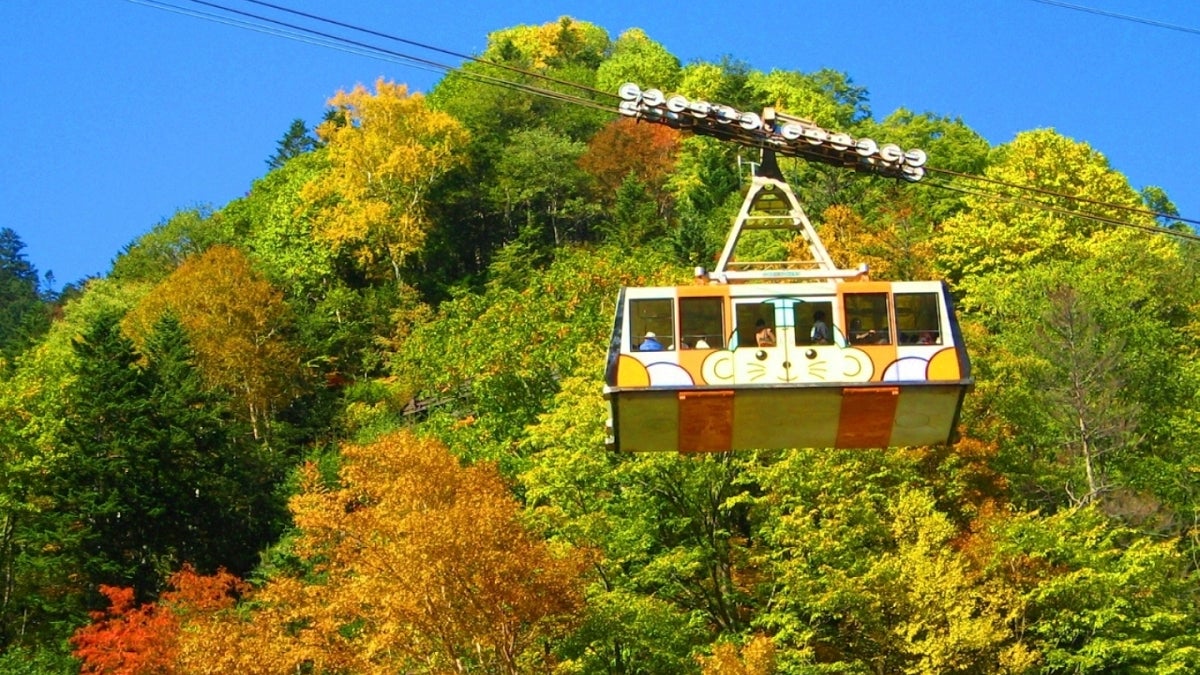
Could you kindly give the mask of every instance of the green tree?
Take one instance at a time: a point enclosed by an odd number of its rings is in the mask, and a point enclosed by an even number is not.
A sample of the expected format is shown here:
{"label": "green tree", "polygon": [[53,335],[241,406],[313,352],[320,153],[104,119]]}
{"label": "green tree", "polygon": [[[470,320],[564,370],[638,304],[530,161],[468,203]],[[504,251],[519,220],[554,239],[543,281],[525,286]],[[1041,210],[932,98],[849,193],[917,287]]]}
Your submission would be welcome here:
{"label": "green tree", "polygon": [[[76,515],[64,507],[59,476],[71,445],[64,440],[76,373],[76,339],[104,316],[125,312],[143,291],[137,284],[119,284],[106,279],[89,280],[81,293],[64,303],[63,311],[40,341],[13,361],[13,369],[0,375],[0,528],[4,528],[0,551],[0,645],[9,654],[24,654],[32,664],[70,659],[59,643],[74,624],[86,618],[87,600],[86,576],[80,568],[78,556],[65,554],[79,549],[81,531]],[[22,669],[27,663],[14,657],[4,663],[14,669],[0,672],[54,672]]]}
{"label": "green tree", "polygon": [[161,281],[182,264],[188,257],[202,253],[214,245],[230,242],[234,236],[225,219],[212,213],[207,209],[192,209],[180,211],[125,247],[113,262],[109,278],[127,282],[139,281],[152,282]]}
{"label": "green tree", "polygon": [[[564,379],[553,406],[532,425],[521,449],[530,454],[528,468],[519,478],[527,501],[529,517],[554,540],[599,551],[592,582],[587,589],[587,612],[578,631],[563,643],[563,653],[583,672],[696,672],[697,666],[690,656],[693,648],[709,639],[709,622],[703,612],[680,603],[678,593],[659,593],[674,572],[690,576],[699,572],[688,561],[706,556],[682,552],[676,560],[656,562],[654,557],[664,551],[663,537],[689,525],[703,527],[695,513],[657,512],[658,502],[644,499],[654,488],[634,488],[634,471],[664,470],[678,458],[637,458],[603,452],[605,410],[592,373],[594,366]],[[681,470],[688,471],[696,467],[690,462]]]}
{"label": "green tree", "polygon": [[1023,638],[1044,672],[1100,673],[1113,672],[1191,672],[1200,666],[1200,642],[1197,638],[1196,587],[1195,571],[1173,541],[1151,538],[1115,525],[1094,508],[1069,509],[1049,517],[1023,513],[994,525],[995,556],[989,564],[1021,593],[1015,625],[1023,628]]}
{"label": "green tree", "polygon": [[313,211],[301,196],[302,189],[329,168],[325,153],[315,152],[302,155],[255,181],[248,194],[227,204],[221,211],[222,217],[238,235],[239,246],[271,282],[289,298],[302,302],[318,300],[332,288],[343,282],[351,261],[339,257],[329,245],[315,237]]}
{"label": "green tree", "polygon": [[[575,144],[587,142],[612,116],[598,110],[527,92],[522,87],[556,91],[572,97],[587,96],[609,43],[606,33],[597,26],[565,18],[540,26],[520,26],[492,33],[481,58],[448,75],[435,86],[428,99],[432,108],[449,113],[470,131],[470,141],[464,153],[469,165],[457,168],[435,187],[430,212],[434,224],[426,250],[421,256],[421,277],[408,279],[427,299],[440,300],[453,294],[456,285],[481,285],[492,258],[520,235],[525,215],[549,214],[569,231],[561,232],[564,240],[589,238],[597,214],[584,193],[587,183],[573,160],[580,153]],[[521,248],[544,253],[545,242],[554,240],[553,225],[538,221],[535,228],[527,228]],[[556,197],[554,205],[534,204],[528,208],[521,203],[534,197]],[[495,79],[511,82],[516,86],[496,87]],[[550,151],[546,161],[538,161],[537,151]],[[607,106],[612,100],[598,95],[597,102]],[[545,187],[537,182],[550,177]]]}
{"label": "green tree", "polygon": [[740,207],[741,199],[739,192],[742,186],[736,146],[712,138],[693,136],[684,138],[680,143],[675,170],[667,179],[666,187],[672,197],[679,224],[675,237],[675,246],[679,259],[691,265],[700,265],[711,268],[721,250],[730,227]]}
{"label": "green tree", "polygon": [[25,246],[15,231],[7,227],[0,229],[0,364],[34,342],[49,327],[49,315],[48,308],[39,291],[39,279],[35,267],[27,260],[22,252]]}
{"label": "green tree", "polygon": [[[489,61],[511,65],[546,77],[520,77],[516,81],[542,89],[548,89],[576,97],[589,95],[585,89],[594,88],[597,70],[611,46],[607,32],[597,25],[564,16],[555,21],[537,26],[519,26],[496,31],[489,35],[488,46],[483,55]],[[530,116],[525,118],[521,128],[540,126],[555,130],[576,141],[585,140],[608,119],[603,112],[583,106],[551,100],[546,97],[524,94],[528,101]],[[610,99],[599,97],[601,103],[608,103]],[[506,79],[513,79],[510,70]]]}
{"label": "green tree", "polygon": [[[61,623],[83,616],[82,603],[69,591],[79,589],[71,580],[74,567],[55,564],[53,552],[74,539],[55,536],[56,531],[70,533],[68,518],[56,511],[49,474],[57,466],[56,454],[40,451],[23,426],[32,413],[23,406],[21,393],[15,390],[25,384],[20,380],[0,380],[0,653],[25,648],[34,649],[63,638]],[[0,672],[12,672],[0,666]]]}
{"label": "green tree", "polygon": [[[1092,214],[1111,220],[1153,224],[1149,217],[1134,216],[1121,208],[1141,208],[1141,199],[1122,175],[1112,169],[1103,155],[1087,145],[1064,137],[1050,129],[1020,133],[1012,143],[994,149],[984,176],[1000,183],[1021,187],[996,187],[984,196],[969,195],[964,199],[968,209],[946,220],[939,240],[937,266],[952,282],[967,280],[964,290],[970,291],[972,285],[989,283],[987,275],[993,272],[1020,270],[1043,261],[1079,259],[1088,255],[1089,242],[1112,227],[1075,213]],[[1024,190],[1025,186],[1053,194],[1039,194]],[[1078,200],[1090,200],[1086,208]]]}
{"label": "green tree", "polygon": [[1187,224],[1180,220],[1180,215],[1175,205],[1168,196],[1165,190],[1157,186],[1147,186],[1141,190],[1141,195],[1147,209],[1153,211],[1160,226],[1185,232],[1189,231]]}
{"label": "green tree", "polygon": [[833,130],[846,130],[856,121],[867,114],[865,89],[853,86],[847,77],[833,71],[822,71],[811,76],[794,71],[782,71],[776,70],[769,73],[754,71],[749,74],[746,85],[747,92],[757,104],[754,108],[774,107],[780,112],[810,120],[820,126]]}
{"label": "green tree", "polygon": [[[250,261],[283,296],[294,322],[295,344],[302,348],[305,364],[330,380],[364,377],[376,373],[384,358],[376,336],[387,335],[399,302],[408,296],[408,288],[368,283],[350,254],[338,252],[314,235],[314,209],[299,195],[304,185],[316,179],[329,165],[323,152],[313,152],[293,159],[256,182],[248,195],[224,207],[222,215],[240,235],[240,248]],[[313,420],[315,429],[329,421]]]}
{"label": "green tree", "polygon": [[583,198],[587,176],[579,166],[579,160],[585,149],[584,145],[547,129],[535,129],[516,133],[508,150],[496,165],[495,183],[491,190],[493,199],[501,205],[510,230],[533,246],[560,246],[568,242],[586,241],[592,237],[587,223],[592,212]]}
{"label": "green tree", "polygon": [[1191,403],[1197,394],[1193,352],[1185,336],[1195,296],[1175,243],[1128,233],[1093,246],[1095,257],[1079,262],[1038,265],[1013,274],[993,276],[994,282],[979,290],[973,300],[986,309],[976,315],[988,330],[974,342],[973,355],[978,367],[978,412],[969,412],[968,423],[1002,444],[1001,464],[1013,481],[1016,498],[1028,505],[1050,510],[1077,501],[1097,501],[1110,512],[1144,520],[1158,509],[1157,501],[1172,493],[1171,502],[1191,513],[1190,498],[1182,498],[1197,487],[1189,475],[1161,471],[1165,463],[1189,463],[1195,435]]}
{"label": "green tree", "polygon": [[987,451],[967,447],[951,452],[893,450],[868,453],[820,450],[788,451],[754,469],[751,476],[762,488],[753,497],[757,609],[753,625],[773,636],[782,672],[990,672],[985,666],[969,671],[970,663],[998,660],[1007,647],[1006,594],[1002,585],[991,584],[959,544],[970,524],[998,497],[997,478],[986,469]]}
{"label": "green tree", "polygon": [[747,64],[727,56],[716,63],[698,61],[688,64],[682,71],[679,85],[680,93],[691,98],[698,98],[731,106],[740,110],[752,110],[759,105],[747,87],[748,80],[753,72]]}
{"label": "green tree", "polygon": [[591,364],[599,378],[604,351],[611,337],[613,304],[621,285],[651,285],[687,279],[685,270],[671,270],[661,256],[648,252],[626,256],[609,247],[591,251],[569,246],[556,252],[556,258],[546,270],[530,269],[496,278],[482,294],[466,293],[441,305],[435,318],[420,324],[399,345],[390,368],[402,392],[434,400],[450,398],[458,404],[437,409],[425,426],[469,459],[500,460],[502,471],[512,471],[512,444],[522,436],[524,427],[536,419],[556,393],[559,379],[574,372],[581,363]]}
{"label": "green tree", "polygon": [[615,94],[624,83],[633,82],[644,88],[657,88],[668,94],[677,88],[681,72],[681,65],[679,59],[667,51],[665,47],[649,38],[642,29],[632,28],[621,34],[611,47],[609,54],[599,66],[596,75],[596,89]]}
{"label": "green tree", "polygon": [[132,586],[142,598],[153,597],[168,574],[187,561],[208,572],[224,566],[243,574],[257,562],[257,551],[277,533],[282,505],[272,496],[281,472],[251,446],[238,445],[227,403],[204,385],[179,320],[166,316],[158,323],[143,349],[147,364],[121,332],[116,316],[100,322],[78,342],[76,380],[70,391],[64,439],[70,449],[58,474],[60,507],[72,516],[81,537],[78,550],[64,550],[64,555],[78,555],[88,583]]}
{"label": "green tree", "polygon": [[659,212],[647,187],[634,174],[629,174],[616,191],[615,199],[610,222],[600,225],[607,241],[624,248],[653,245],[664,241],[668,224]]}
{"label": "green tree", "polygon": [[[885,181],[861,175],[844,187],[832,191],[810,190],[802,182],[800,194],[812,208],[810,214],[821,228],[820,233],[827,246],[842,248],[848,252],[842,264],[854,266],[860,262],[868,263],[873,277],[883,279],[929,279],[941,274],[933,268],[938,235],[944,222],[965,208],[962,195],[955,191],[932,189],[924,183],[911,184],[904,181]],[[879,143],[893,143],[905,149],[922,149],[928,156],[928,180],[956,184],[957,178],[935,170],[969,174],[983,174],[990,148],[987,142],[961,120],[899,109],[881,122],[866,120],[854,126],[858,135],[874,139]],[[858,228],[844,229],[846,215],[851,209]],[[828,172],[814,168],[814,176],[824,178]],[[830,209],[837,223],[831,228]],[[815,211],[823,204],[833,204],[820,211]]]}
{"label": "green tree", "polygon": [[309,131],[305,122],[298,118],[293,120],[287,131],[277,144],[277,151],[267,161],[268,168],[272,170],[280,168],[289,160],[297,156],[310,152],[319,146],[319,142]]}

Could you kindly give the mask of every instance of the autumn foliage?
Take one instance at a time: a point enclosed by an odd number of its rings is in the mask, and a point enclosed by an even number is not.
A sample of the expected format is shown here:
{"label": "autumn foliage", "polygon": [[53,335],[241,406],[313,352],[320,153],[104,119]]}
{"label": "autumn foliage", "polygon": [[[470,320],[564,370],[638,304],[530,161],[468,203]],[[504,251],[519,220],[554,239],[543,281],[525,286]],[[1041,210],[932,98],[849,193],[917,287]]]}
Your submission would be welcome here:
{"label": "autumn foliage", "polygon": [[186,566],[169,579],[170,590],[164,593],[157,604],[144,604],[134,607],[134,589],[109,586],[101,586],[100,591],[111,602],[108,610],[92,612],[93,622],[77,631],[71,639],[75,656],[82,661],[81,673],[101,675],[163,675],[179,672],[176,661],[180,652],[180,631],[183,626],[204,616],[232,607],[236,596],[246,590],[245,584],[223,570],[213,575],[199,575],[191,566]]}
{"label": "autumn foliage", "polygon": [[631,173],[656,194],[660,194],[674,166],[680,137],[677,131],[666,126],[644,123],[623,117],[606,126],[593,137],[580,161],[580,166],[596,180],[599,198],[610,200],[616,195],[623,181]]}
{"label": "autumn foliage", "polygon": [[109,610],[92,612],[93,623],[78,631],[71,641],[75,648],[74,655],[83,661],[81,672],[90,674],[135,675],[172,672],[179,626],[179,618],[168,609],[154,604],[146,604],[134,607],[134,589],[109,586],[101,586],[100,591],[110,602]]}
{"label": "autumn foliage", "polygon": [[714,647],[712,656],[699,658],[703,675],[770,675],[775,672],[775,649],[770,638],[758,634],[739,650],[734,644],[723,643]]}
{"label": "autumn foliage", "polygon": [[317,130],[326,147],[331,168],[305,186],[301,195],[314,206],[318,237],[337,250],[346,250],[370,271],[383,262],[389,273],[398,274],[403,260],[419,251],[430,225],[424,209],[424,198],[436,178],[459,163],[467,132],[448,114],[428,109],[421,94],[409,94],[405,85],[380,80],[373,95],[361,85],[348,92],[340,92],[328,102],[342,114],[342,122],[327,122]]}
{"label": "autumn foliage", "polygon": [[[764,675],[772,673],[1200,673],[1200,365],[1200,261],[1193,244],[1146,233],[1175,209],[1160,189],[1137,190],[1097,151],[1046,128],[993,147],[958,120],[904,113],[872,121],[866,91],[840,72],[758,72],[734,60],[684,65],[638,30],[613,43],[599,27],[567,19],[494,32],[484,53],[421,96],[389,81],[337,93],[322,125],[294,124],[270,172],[225,208],[182,213],[123,251],[107,278],[90,280],[48,307],[14,237],[0,229],[0,279],[14,298],[0,334],[0,673],[332,675],[486,673]],[[945,279],[957,311],[945,325],[970,354],[975,389],[963,399],[953,446],[859,450],[799,448],[693,455],[606,452],[603,377],[620,289],[686,284],[695,265],[714,261],[739,203],[758,149],[614,115],[605,97],[581,107],[564,99],[615,91],[626,80],[751,111],[771,107],[850,133],[927,151],[939,190],[789,158],[779,164],[837,265],[868,264],[874,279]],[[765,230],[752,251],[809,259],[808,242]],[[847,289],[796,284],[797,299],[836,298]],[[920,425],[923,392],[895,414]],[[804,426],[816,410],[773,422]],[[539,82],[509,65],[553,76]],[[904,345],[894,358],[926,358]],[[662,309],[678,323],[684,304]]]}
{"label": "autumn foliage", "polygon": [[548,666],[539,641],[561,634],[582,606],[581,572],[587,560],[576,550],[556,550],[522,526],[519,507],[491,465],[462,468],[440,443],[399,433],[367,445],[345,447],[339,488],[328,488],[313,465],[304,470],[304,491],[291,502],[296,524],[302,533],[294,549],[311,566],[307,574],[276,576],[251,598],[255,610],[248,623],[221,616],[188,636],[187,662],[214,672],[293,672],[300,667],[313,667],[318,672],[451,672],[472,664],[486,672],[532,672]]}
{"label": "autumn foliage", "polygon": [[200,369],[208,385],[225,390],[240,406],[258,434],[262,431],[264,417],[271,408],[285,405],[296,393],[300,372],[298,351],[285,339],[291,317],[281,293],[256,271],[241,250],[226,246],[214,246],[203,254],[191,257],[155,288],[124,320],[123,329],[142,344],[164,312],[173,312],[182,324],[197,354]]}
{"label": "autumn foliage", "polygon": [[[934,257],[932,234],[915,222],[911,208],[905,207],[883,210],[873,222],[868,222],[847,205],[832,205],[824,211],[818,232],[823,244],[836,264],[844,268],[854,268],[861,264],[867,264],[873,278],[884,280],[911,280],[937,278],[929,265]],[[807,243],[802,239],[797,239],[789,244],[789,257],[796,259],[808,259]]]}
{"label": "autumn foliage", "polygon": [[[84,661],[84,673],[276,673],[311,667],[318,672],[448,672],[473,663],[489,672],[518,673],[550,668],[540,644],[570,628],[583,604],[581,576],[588,560],[579,550],[556,550],[522,525],[519,507],[492,465],[463,468],[439,443],[399,433],[365,446],[347,446],[338,489],[329,489],[313,465],[304,470],[304,491],[292,501],[295,522],[301,532],[294,552],[306,561],[307,573],[277,576],[253,593],[226,572],[204,578],[188,568],[173,576],[159,603],[134,607],[130,589],[103,587],[112,605],[73,637],[76,656]],[[227,611],[244,594],[249,614]]]}

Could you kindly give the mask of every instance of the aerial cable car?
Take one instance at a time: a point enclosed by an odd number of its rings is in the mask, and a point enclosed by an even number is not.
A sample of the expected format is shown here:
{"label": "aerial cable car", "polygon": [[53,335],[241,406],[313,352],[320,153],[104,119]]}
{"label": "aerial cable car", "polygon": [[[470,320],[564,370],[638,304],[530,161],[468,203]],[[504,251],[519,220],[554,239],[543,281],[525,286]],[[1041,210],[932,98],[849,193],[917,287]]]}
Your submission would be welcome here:
{"label": "aerial cable car", "polygon": [[[963,400],[974,384],[947,285],[939,281],[870,281],[866,267],[838,269],[775,163],[777,153],[913,180],[923,176],[924,153],[828,132],[806,121],[767,111],[761,116],[639,89],[630,83],[621,88],[624,114],[761,148],[763,155],[713,271],[697,269],[696,284],[680,286],[623,288],[619,295],[606,368],[604,393],[610,407],[606,444],[615,450],[699,452],[802,447],[872,448],[952,443]],[[782,230],[802,238],[811,257],[807,260],[757,261],[734,256],[742,238]]]}

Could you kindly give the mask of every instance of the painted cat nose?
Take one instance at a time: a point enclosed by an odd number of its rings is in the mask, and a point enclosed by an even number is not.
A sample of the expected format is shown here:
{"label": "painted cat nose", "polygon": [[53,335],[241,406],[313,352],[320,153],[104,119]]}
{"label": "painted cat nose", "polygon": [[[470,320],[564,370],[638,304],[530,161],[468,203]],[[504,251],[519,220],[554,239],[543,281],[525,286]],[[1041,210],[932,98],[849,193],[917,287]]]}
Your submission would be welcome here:
{"label": "painted cat nose", "polygon": [[814,349],[809,349],[805,351],[805,357],[811,360],[816,358],[817,354]]}

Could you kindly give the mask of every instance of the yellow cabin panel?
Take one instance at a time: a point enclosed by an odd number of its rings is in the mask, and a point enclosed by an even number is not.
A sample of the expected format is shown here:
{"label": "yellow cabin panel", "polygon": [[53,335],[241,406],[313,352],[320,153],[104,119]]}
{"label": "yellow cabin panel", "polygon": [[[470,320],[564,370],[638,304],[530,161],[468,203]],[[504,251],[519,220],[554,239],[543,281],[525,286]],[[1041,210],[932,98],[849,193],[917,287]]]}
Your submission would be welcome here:
{"label": "yellow cabin panel", "polygon": [[675,451],[678,447],[678,394],[674,391],[646,391],[624,394],[615,398],[614,421],[617,425],[621,449],[629,451]]}
{"label": "yellow cabin panel", "polygon": [[962,395],[962,388],[954,386],[945,387],[926,387],[905,389],[899,399],[891,438],[891,446],[903,446],[930,445],[946,442],[953,434],[956,423]]}

